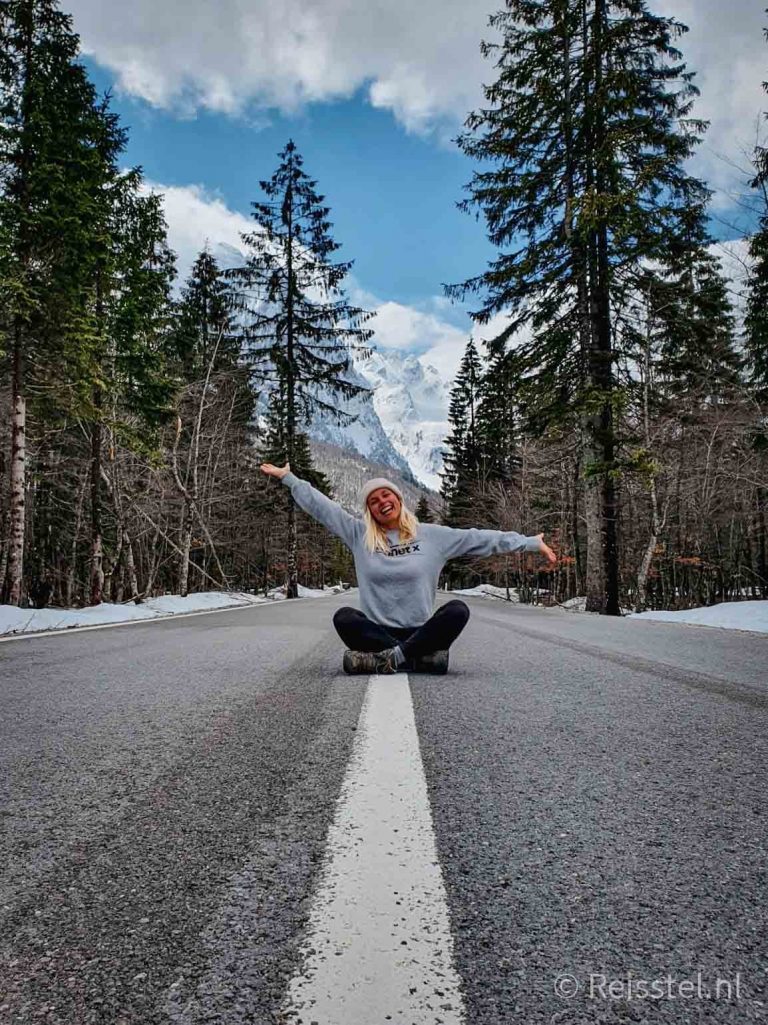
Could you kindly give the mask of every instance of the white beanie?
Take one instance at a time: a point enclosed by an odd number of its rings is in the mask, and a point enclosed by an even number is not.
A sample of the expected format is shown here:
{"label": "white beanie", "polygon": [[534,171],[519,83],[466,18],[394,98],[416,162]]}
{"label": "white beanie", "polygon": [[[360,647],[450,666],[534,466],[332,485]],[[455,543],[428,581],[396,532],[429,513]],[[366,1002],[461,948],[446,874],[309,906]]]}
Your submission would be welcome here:
{"label": "white beanie", "polygon": [[393,483],[388,479],[379,477],[371,479],[364,483],[361,488],[359,495],[360,503],[365,510],[369,495],[378,488],[388,488],[397,495],[402,503],[403,497],[401,490]]}

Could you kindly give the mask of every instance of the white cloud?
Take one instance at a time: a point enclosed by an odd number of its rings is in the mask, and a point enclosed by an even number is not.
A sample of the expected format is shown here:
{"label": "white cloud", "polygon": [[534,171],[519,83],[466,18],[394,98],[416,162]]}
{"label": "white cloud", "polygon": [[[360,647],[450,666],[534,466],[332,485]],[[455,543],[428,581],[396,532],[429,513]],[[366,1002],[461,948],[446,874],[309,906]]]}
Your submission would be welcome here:
{"label": "white cloud", "polygon": [[[441,296],[433,296],[418,307],[379,298],[362,288],[356,281],[351,280],[349,290],[351,300],[363,308],[376,311],[376,317],[369,323],[374,335],[372,341],[377,350],[416,354],[423,364],[434,366],[446,384],[452,383],[469,336],[470,320],[468,315],[456,317],[456,308],[452,306],[450,319],[445,315],[450,304]],[[455,321],[465,319],[465,326],[459,326]]]}
{"label": "white cloud", "polygon": [[479,51],[480,40],[488,33],[486,7],[459,0],[425,0],[417,5],[404,0],[281,0],[280,4],[265,0],[162,0],[133,0],[130,4],[102,0],[68,0],[85,51],[117,74],[118,87],[156,106],[188,113],[198,108],[231,114],[244,112],[251,104],[290,110],[309,102],[344,98],[365,87],[372,105],[390,109],[408,129],[421,132],[447,117],[455,126],[480,99],[482,76],[488,72]]}
{"label": "white cloud", "polygon": [[184,281],[195,258],[207,244],[214,251],[218,245],[242,249],[241,233],[253,231],[254,222],[245,216],[228,208],[223,200],[209,191],[203,185],[169,186],[154,182],[145,182],[146,190],[162,194],[168,229],[169,244],[176,253],[179,280]]}
{"label": "white cloud", "polygon": [[[491,36],[486,18],[502,1],[486,0],[476,5],[462,0],[323,0],[218,0],[130,0],[68,0],[86,52],[117,73],[118,87],[159,107],[190,115],[200,108],[232,115],[270,106],[291,111],[307,103],[348,97],[363,87],[372,106],[389,109],[408,131],[425,132],[438,128],[444,138],[454,133],[468,112],[482,101],[481,83],[495,78],[494,66],[479,55],[479,42]],[[742,149],[752,147],[758,114],[768,106],[760,84],[766,76],[765,4],[754,0],[658,0],[650,6],[659,13],[674,16],[691,27],[678,43],[702,93],[695,112],[713,123],[694,166],[719,189],[734,190],[739,176],[728,161],[743,163]]]}
{"label": "white cloud", "polygon": [[[768,109],[768,98],[762,89],[762,83],[768,76],[768,47],[762,31],[768,24],[764,3],[747,0],[659,0],[655,7],[660,14],[675,18],[688,26],[690,30],[676,41],[690,70],[696,72],[694,81],[701,94],[694,106],[693,115],[710,121],[710,126],[693,162],[692,170],[707,180],[712,187],[732,192],[742,186],[742,176],[733,164],[744,167],[748,161],[744,151],[751,151],[755,143],[755,130],[762,111]],[[725,196],[716,197],[716,207],[729,205]]]}

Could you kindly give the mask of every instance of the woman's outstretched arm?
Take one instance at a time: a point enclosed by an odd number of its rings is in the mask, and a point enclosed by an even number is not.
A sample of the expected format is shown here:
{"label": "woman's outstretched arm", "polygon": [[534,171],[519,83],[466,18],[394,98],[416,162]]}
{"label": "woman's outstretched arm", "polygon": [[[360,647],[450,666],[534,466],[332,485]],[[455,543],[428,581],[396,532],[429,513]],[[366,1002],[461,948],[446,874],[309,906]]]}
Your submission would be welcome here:
{"label": "woman's outstretched arm", "polygon": [[541,553],[551,565],[556,562],[556,554],[543,540],[543,534],[528,536],[512,531],[504,531],[475,528],[454,528],[442,525],[430,525],[430,530],[435,532],[446,560],[461,556],[479,556],[520,551]]}
{"label": "woman's outstretched arm", "polygon": [[264,473],[280,480],[290,489],[292,497],[301,508],[342,540],[352,549],[358,531],[362,528],[362,521],[348,513],[338,504],[324,495],[307,481],[299,478],[292,473],[287,462],[284,467],[278,467],[268,463],[263,463],[260,468]]}

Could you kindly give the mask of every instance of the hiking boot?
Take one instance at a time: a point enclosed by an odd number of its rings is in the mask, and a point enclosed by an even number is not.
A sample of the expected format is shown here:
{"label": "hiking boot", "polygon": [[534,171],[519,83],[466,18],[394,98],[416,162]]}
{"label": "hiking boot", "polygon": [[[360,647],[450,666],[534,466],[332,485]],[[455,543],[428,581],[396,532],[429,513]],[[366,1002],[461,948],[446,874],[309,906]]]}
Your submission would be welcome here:
{"label": "hiking boot", "polygon": [[348,674],[395,674],[398,670],[394,662],[393,649],[387,649],[381,652],[365,652],[349,650],[345,651],[343,659],[343,669]]}
{"label": "hiking boot", "polygon": [[440,650],[432,653],[413,657],[407,661],[411,667],[410,671],[418,673],[427,673],[445,675],[448,670],[449,655],[448,650]]}

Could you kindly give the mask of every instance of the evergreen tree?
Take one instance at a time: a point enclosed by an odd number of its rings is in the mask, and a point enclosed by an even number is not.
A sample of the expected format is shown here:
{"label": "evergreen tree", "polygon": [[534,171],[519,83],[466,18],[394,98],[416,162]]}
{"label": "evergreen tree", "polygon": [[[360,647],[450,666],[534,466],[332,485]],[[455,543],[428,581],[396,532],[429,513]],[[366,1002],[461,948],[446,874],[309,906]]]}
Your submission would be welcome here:
{"label": "evergreen tree", "polygon": [[617,441],[614,420],[619,391],[616,375],[617,310],[626,305],[649,261],[665,262],[672,244],[680,244],[690,234],[690,209],[702,211],[707,190],[683,168],[704,126],[688,118],[695,90],[672,40],[685,30],[678,22],[650,14],[643,0],[510,0],[490,21],[504,35],[501,43],[483,45],[484,54],[497,56],[498,80],[485,90],[489,106],[471,115],[459,144],[468,155],[493,165],[473,176],[463,208],[478,207],[485,215],[490,239],[500,252],[485,273],[447,289],[456,298],[479,292],[483,303],[472,315],[482,324],[501,311],[510,315],[509,325],[494,342],[500,353],[510,338],[526,326],[530,336],[516,347],[517,372],[528,379],[529,413],[536,403],[543,422],[581,420],[587,457],[586,495],[588,527],[587,608],[619,615],[617,520]]}
{"label": "evergreen tree", "polygon": [[422,492],[415,509],[415,515],[419,522],[425,523],[429,523],[433,522],[433,517],[427,498],[426,493]]}
{"label": "evergreen tree", "polygon": [[741,360],[735,349],[733,311],[719,262],[708,248],[712,241],[706,230],[702,211],[692,207],[688,212],[690,219],[690,233],[678,243],[671,242],[668,258],[656,274],[649,273],[646,280],[640,279],[640,292],[650,298],[650,313],[659,345],[659,363],[657,375],[668,398],[673,401],[716,402],[734,393],[740,383]]}
{"label": "evergreen tree", "polygon": [[517,372],[512,353],[499,353],[491,358],[482,379],[476,418],[478,443],[481,450],[485,479],[489,482],[495,481],[506,483],[512,481],[519,468],[519,458],[517,453],[520,417]]}
{"label": "evergreen tree", "polygon": [[[284,446],[275,461],[296,461],[301,430],[320,411],[341,423],[349,423],[355,418],[340,407],[339,400],[350,399],[366,389],[347,380],[353,349],[363,354],[372,332],[363,326],[372,315],[349,303],[342,286],[352,262],[330,262],[339,245],[330,237],[329,209],[303,169],[303,162],[292,140],[279,155],[280,164],[270,180],[260,182],[267,201],[253,203],[253,216],[258,229],[242,237],[250,252],[245,266],[228,272],[238,289],[243,328],[242,343],[257,379],[271,383],[270,401],[273,421],[280,421],[272,436]],[[286,595],[296,597],[298,593],[296,560],[297,540],[294,502],[289,503]]]}
{"label": "evergreen tree", "polygon": [[197,257],[178,304],[172,338],[172,346],[183,377],[188,383],[204,377],[215,350],[212,371],[231,370],[239,364],[240,344],[233,315],[234,303],[231,285],[207,247]]}
{"label": "evergreen tree", "polygon": [[77,58],[79,40],[72,30],[70,18],[60,12],[54,0],[0,0],[0,270],[0,330],[11,383],[12,401],[7,570],[4,591],[6,600],[16,605],[22,597],[27,477],[27,415],[30,395],[42,406],[62,412],[80,411],[94,376],[92,322],[84,315],[91,265],[88,256],[94,229],[93,168],[101,162],[100,143],[103,123],[96,110],[94,90]]}
{"label": "evergreen tree", "polygon": [[752,262],[750,274],[745,321],[745,347],[750,385],[757,400],[762,405],[768,404],[768,195],[766,201],[766,212],[761,216],[757,232],[750,238],[749,251]]}
{"label": "evergreen tree", "polygon": [[442,490],[446,511],[445,519],[449,525],[465,525],[470,520],[477,489],[483,474],[482,453],[478,429],[477,416],[483,372],[482,364],[474,342],[471,337],[468,342],[451,391],[448,416],[451,432],[446,440]]}
{"label": "evergreen tree", "polygon": [[149,454],[157,446],[157,429],[171,417],[177,382],[170,372],[168,355],[171,288],[175,273],[175,259],[167,244],[167,228],[159,195],[143,195],[141,174],[136,170],[120,173],[115,150],[109,166],[109,187],[101,190],[104,208],[100,251],[94,267],[92,308],[97,376],[92,389],[92,404],[87,416],[91,447],[91,604],[100,603],[104,584],[102,511],[105,471],[103,453],[105,430],[124,445]]}
{"label": "evergreen tree", "polygon": [[[745,319],[745,360],[750,391],[763,410],[768,406],[768,146],[757,145],[753,159],[755,176],[751,183],[759,198],[760,214],[756,230],[749,241],[750,268]],[[766,511],[768,504],[768,488],[758,486],[755,498],[756,513],[754,533],[758,556],[758,569],[763,597],[768,593],[768,518]],[[752,447],[755,451],[764,453],[768,448],[768,434],[764,422],[753,434]],[[763,89],[768,94],[768,81],[763,81]],[[764,35],[768,41],[768,29],[764,29]]]}
{"label": "evergreen tree", "polygon": [[[750,272],[745,321],[745,347],[750,383],[756,398],[762,404],[768,404],[768,147],[757,146],[754,157],[755,176],[751,184],[759,195],[761,212],[756,230],[750,240],[749,251],[752,263]],[[768,92],[768,80],[762,84],[764,91]],[[763,31],[768,40],[768,28]]]}

